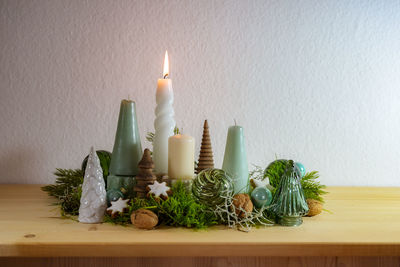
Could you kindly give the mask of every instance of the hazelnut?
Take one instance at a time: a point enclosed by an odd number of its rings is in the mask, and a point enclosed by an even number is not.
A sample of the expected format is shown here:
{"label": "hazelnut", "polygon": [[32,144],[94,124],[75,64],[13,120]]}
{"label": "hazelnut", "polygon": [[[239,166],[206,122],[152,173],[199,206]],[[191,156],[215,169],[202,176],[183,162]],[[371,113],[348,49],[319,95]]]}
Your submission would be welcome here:
{"label": "hazelnut", "polygon": [[157,215],[153,212],[149,210],[143,209],[138,209],[131,214],[131,221],[133,225],[140,229],[147,229],[149,230],[154,228],[158,223],[158,219]]}
{"label": "hazelnut", "polygon": [[241,218],[247,217],[252,211],[253,209],[253,204],[249,196],[249,195],[242,193],[240,194],[236,194],[233,198],[233,206],[234,204],[236,214]]}
{"label": "hazelnut", "polygon": [[321,202],[317,200],[312,199],[308,199],[306,200],[309,208],[309,211],[307,215],[311,217],[320,214],[322,212],[323,206]]}

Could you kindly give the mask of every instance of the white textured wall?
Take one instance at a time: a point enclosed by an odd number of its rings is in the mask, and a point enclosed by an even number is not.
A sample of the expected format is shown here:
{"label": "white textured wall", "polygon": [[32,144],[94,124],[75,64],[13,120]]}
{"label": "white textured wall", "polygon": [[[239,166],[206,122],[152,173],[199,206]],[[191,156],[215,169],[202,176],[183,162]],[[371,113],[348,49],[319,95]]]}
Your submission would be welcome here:
{"label": "white textured wall", "polygon": [[77,168],[92,144],[99,149],[112,150],[120,100],[129,96],[137,102],[138,118],[144,148],[149,145],[144,139],[146,132],[153,129],[156,81],[161,75],[164,50],[169,50],[175,98],[176,122],[186,133],[194,135],[199,147],[203,120],[209,119],[216,164],[221,167],[227,130],[235,118],[245,129],[249,164],[265,165],[277,156],[302,161],[308,169],[320,170],[322,182],[331,185],[400,185],[400,34],[400,1],[210,1],[74,1],[70,0],[8,1],[0,0],[0,183],[52,183],[54,167]]}

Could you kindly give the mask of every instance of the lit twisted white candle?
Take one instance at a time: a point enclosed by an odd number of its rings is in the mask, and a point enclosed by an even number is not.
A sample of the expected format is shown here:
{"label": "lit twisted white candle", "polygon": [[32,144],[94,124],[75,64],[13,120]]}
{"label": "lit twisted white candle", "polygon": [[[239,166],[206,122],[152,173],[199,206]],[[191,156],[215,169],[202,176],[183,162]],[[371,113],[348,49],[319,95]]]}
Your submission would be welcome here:
{"label": "lit twisted white candle", "polygon": [[168,138],[174,135],[174,129],[176,124],[174,119],[173,100],[173,94],[172,83],[170,79],[168,79],[169,70],[168,67],[168,55],[166,51],[165,58],[163,75],[165,79],[159,79],[157,88],[156,97],[156,101],[157,105],[155,111],[156,118],[154,122],[155,132],[153,143],[153,159],[155,166],[155,173],[168,173]]}

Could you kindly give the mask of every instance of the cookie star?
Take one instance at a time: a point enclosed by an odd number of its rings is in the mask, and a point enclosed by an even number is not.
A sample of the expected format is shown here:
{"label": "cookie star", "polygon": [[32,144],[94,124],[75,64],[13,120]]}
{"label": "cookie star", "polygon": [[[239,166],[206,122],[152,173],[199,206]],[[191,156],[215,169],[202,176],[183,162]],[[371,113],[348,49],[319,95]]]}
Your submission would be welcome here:
{"label": "cookie star", "polygon": [[107,212],[111,212],[111,216],[112,215],[119,212],[120,213],[122,213],[124,209],[128,207],[127,201],[128,203],[129,199],[124,200],[121,198],[120,197],[117,201],[113,201],[111,202],[111,206],[107,208]]}
{"label": "cookie star", "polygon": [[148,185],[149,190],[148,194],[153,195],[156,197],[168,198],[168,194],[170,193],[170,187],[167,186],[165,182],[160,183],[156,181],[153,181],[155,182],[151,185]]}

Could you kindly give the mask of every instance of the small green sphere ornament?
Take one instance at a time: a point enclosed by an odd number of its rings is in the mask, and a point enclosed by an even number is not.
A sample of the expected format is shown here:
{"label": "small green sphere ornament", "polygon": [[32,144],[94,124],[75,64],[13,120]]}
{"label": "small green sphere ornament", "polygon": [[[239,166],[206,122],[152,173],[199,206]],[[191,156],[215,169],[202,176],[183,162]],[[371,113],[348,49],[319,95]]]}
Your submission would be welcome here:
{"label": "small green sphere ornament", "polygon": [[251,199],[255,207],[261,209],[261,208],[269,206],[272,200],[272,194],[270,190],[268,188],[264,187],[258,187],[254,189],[251,194]]}
{"label": "small green sphere ornament", "polygon": [[112,189],[112,190],[107,191],[107,199],[109,206],[111,203],[112,202],[116,201],[120,198],[124,199],[124,194],[119,190]]}
{"label": "small green sphere ornament", "polygon": [[305,175],[306,174],[306,170],[303,164],[299,162],[295,162],[296,167],[300,174],[300,178],[303,178]]}
{"label": "small green sphere ornament", "polygon": [[198,202],[210,207],[214,207],[223,203],[224,203],[225,199],[233,194],[233,180],[224,170],[212,168],[203,170],[199,173],[193,181],[192,186],[192,191],[193,195]]}

